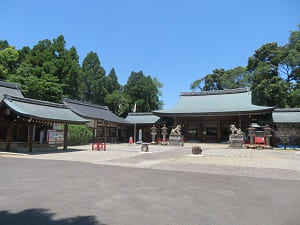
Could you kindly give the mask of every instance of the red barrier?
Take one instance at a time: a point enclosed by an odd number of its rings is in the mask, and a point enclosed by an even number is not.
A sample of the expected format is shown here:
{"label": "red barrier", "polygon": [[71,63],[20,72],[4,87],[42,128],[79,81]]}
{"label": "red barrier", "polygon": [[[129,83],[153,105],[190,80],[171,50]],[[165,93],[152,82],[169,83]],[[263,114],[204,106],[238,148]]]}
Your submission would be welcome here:
{"label": "red barrier", "polygon": [[106,151],[106,143],[92,143],[92,150],[99,150],[97,151],[101,150]]}

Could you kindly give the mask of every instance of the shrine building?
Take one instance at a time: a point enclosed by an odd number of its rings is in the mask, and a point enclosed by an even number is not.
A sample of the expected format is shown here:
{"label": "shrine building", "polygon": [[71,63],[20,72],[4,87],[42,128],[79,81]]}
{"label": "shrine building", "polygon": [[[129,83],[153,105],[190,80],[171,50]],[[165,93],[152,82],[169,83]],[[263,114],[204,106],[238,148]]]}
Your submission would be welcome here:
{"label": "shrine building", "polygon": [[272,122],[272,113],[274,107],[259,106],[252,104],[250,88],[240,88],[238,89],[234,89],[194,92],[184,92],[180,94],[179,101],[173,108],[162,110],[153,111],[153,114],[161,118],[161,120],[170,126],[174,127],[179,124],[182,126],[182,133],[186,141],[205,142],[216,142],[227,141],[230,133],[229,125],[234,124],[244,132],[247,130],[251,123],[262,124],[267,124]]}

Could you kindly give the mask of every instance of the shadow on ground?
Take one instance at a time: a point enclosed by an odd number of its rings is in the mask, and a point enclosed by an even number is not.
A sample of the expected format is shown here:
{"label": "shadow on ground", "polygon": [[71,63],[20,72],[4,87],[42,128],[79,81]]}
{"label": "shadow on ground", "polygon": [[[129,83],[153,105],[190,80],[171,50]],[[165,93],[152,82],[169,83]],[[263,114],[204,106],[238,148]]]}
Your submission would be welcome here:
{"label": "shadow on ground", "polygon": [[51,213],[46,209],[28,209],[23,211],[15,213],[10,212],[5,210],[4,211],[0,211],[0,224],[3,225],[25,225],[23,224],[30,225],[106,225],[102,223],[98,221],[97,221],[95,216],[80,216],[55,220],[54,221],[53,217],[56,213]]}
{"label": "shadow on ground", "polygon": [[40,150],[36,150],[32,152],[26,152],[26,154],[35,155],[47,154],[60,153],[75,152],[85,151],[87,150],[80,149],[68,148],[67,150],[59,149],[48,150],[46,151]]}

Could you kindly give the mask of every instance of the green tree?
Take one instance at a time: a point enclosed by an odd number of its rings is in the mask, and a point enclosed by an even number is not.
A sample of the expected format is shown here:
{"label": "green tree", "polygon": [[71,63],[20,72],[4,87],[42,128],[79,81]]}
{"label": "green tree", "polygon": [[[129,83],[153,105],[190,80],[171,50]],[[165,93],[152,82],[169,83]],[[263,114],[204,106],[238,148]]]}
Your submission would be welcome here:
{"label": "green tree", "polygon": [[205,91],[216,90],[231,89],[236,88],[249,87],[250,83],[250,73],[248,73],[245,67],[237,67],[226,71],[225,69],[216,69],[210,74],[208,74],[202,78],[195,81],[191,84],[190,88],[194,90],[198,89],[201,90]]}
{"label": "green tree", "polygon": [[5,80],[10,74],[14,74],[17,67],[18,60],[19,58],[19,54],[17,50],[13,47],[11,46],[9,46],[0,51],[0,79],[1,79]]}
{"label": "green tree", "polygon": [[277,43],[268,43],[259,48],[252,57],[249,58],[247,67],[248,71],[252,73],[252,82],[251,87],[252,93],[252,100],[254,104],[260,105],[282,107],[287,107],[288,92],[287,94],[288,86],[285,80],[279,77],[278,72],[279,65],[281,60],[281,49],[277,45]]}
{"label": "green tree", "polygon": [[119,90],[120,88],[120,84],[118,83],[118,79],[114,68],[112,68],[109,74],[105,78],[105,87],[108,93],[112,93],[116,90]]}
{"label": "green tree", "polygon": [[127,94],[122,90],[114,90],[111,94],[107,94],[105,98],[105,104],[109,106],[110,110],[114,112],[116,115],[124,117],[126,116],[126,113],[130,111],[131,101],[132,103],[130,96]]}
{"label": "green tree", "polygon": [[97,53],[90,51],[83,61],[82,68],[82,85],[81,87],[83,95],[83,100],[97,104],[104,104],[104,99],[107,93],[107,90],[106,90],[104,85],[105,81],[105,71],[101,65]]}
{"label": "green tree", "polygon": [[138,71],[140,72],[131,72],[131,74],[124,88],[125,93],[130,96],[131,102],[130,106],[130,110],[128,112],[132,110],[135,103],[137,106],[137,111],[142,112],[148,112],[152,110],[162,109],[161,108],[163,103],[160,101],[159,97],[161,93],[159,89],[163,86],[162,85],[157,79],[152,79],[151,76],[144,76],[143,71]]}

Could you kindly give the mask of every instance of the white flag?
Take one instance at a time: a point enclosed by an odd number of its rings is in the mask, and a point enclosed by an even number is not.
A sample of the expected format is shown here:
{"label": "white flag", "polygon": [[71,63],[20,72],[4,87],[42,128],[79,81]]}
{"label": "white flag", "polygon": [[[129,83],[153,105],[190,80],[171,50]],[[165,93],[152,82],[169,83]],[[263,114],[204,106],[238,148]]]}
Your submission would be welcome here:
{"label": "white flag", "polygon": [[136,105],[135,103],[133,110],[134,114],[136,111]]}

